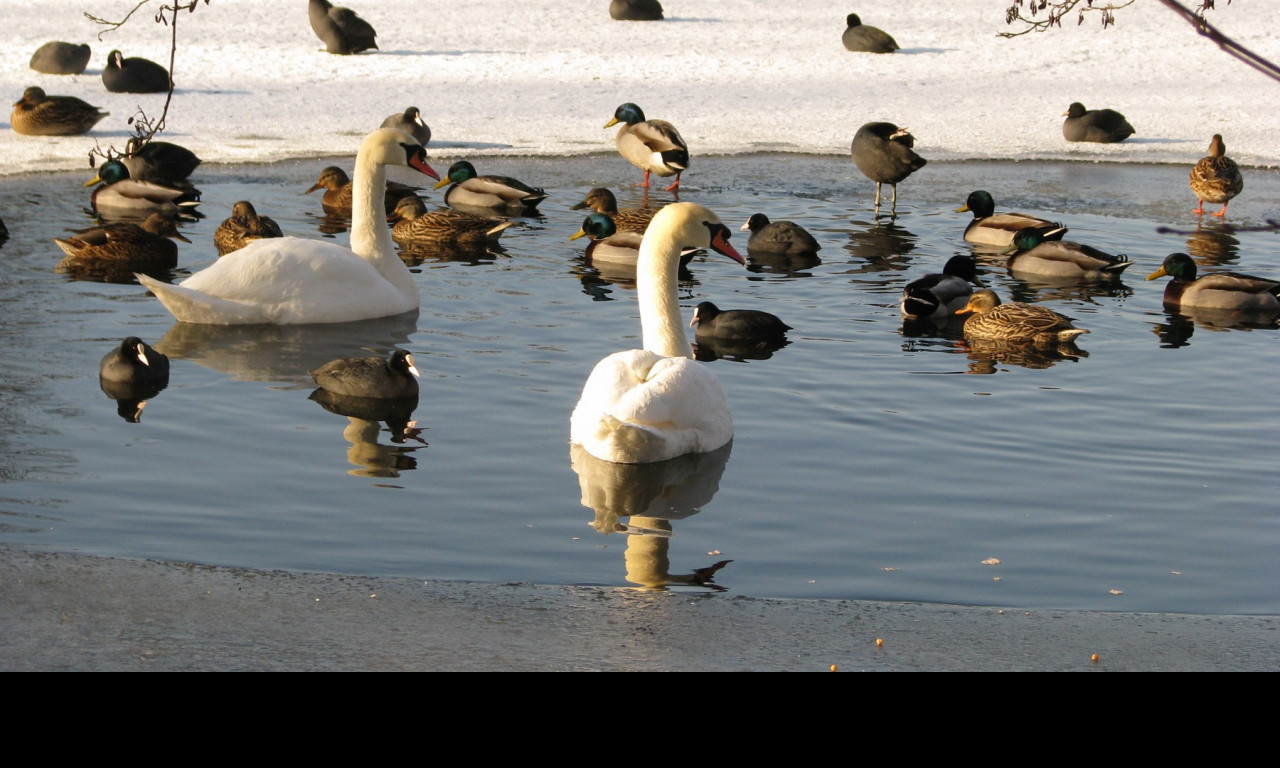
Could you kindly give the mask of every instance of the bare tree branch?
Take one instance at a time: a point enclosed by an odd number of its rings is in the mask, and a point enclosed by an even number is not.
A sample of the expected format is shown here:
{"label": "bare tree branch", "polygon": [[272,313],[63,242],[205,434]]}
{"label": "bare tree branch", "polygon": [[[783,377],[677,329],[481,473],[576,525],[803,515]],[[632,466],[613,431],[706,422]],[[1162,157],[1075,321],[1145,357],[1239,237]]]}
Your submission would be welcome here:
{"label": "bare tree branch", "polygon": [[[152,120],[140,106],[134,117],[129,118],[128,123],[133,126],[135,137],[129,140],[132,145],[143,146],[164,129],[167,113],[173,97],[177,43],[177,22],[179,11],[193,12],[202,1],[206,6],[211,0],[179,0],[171,5],[161,4],[153,20],[169,27],[171,31],[169,63],[169,88],[160,116]],[[119,30],[143,7],[152,0],[141,0],[118,22],[97,17],[85,12],[86,18],[105,27],[97,36],[100,41],[106,34]],[[94,167],[96,155],[107,159],[124,154],[112,146],[104,150],[96,146],[89,153],[90,167]]]}

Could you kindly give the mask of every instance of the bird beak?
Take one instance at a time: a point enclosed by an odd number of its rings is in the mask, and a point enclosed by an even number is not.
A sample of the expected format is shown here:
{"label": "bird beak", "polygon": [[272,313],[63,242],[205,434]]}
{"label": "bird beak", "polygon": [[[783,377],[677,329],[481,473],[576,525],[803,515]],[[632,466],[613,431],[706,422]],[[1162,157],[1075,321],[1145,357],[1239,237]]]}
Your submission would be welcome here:
{"label": "bird beak", "polygon": [[712,238],[711,247],[716,251],[746,266],[746,261],[733,247],[728,240],[728,232],[727,228],[721,228],[713,234]]}
{"label": "bird beak", "polygon": [[582,229],[580,229],[568,239],[572,241],[584,236],[586,236],[586,232]]}
{"label": "bird beak", "polygon": [[102,180],[96,173],[93,179],[83,184],[85,188],[96,185],[97,184],[102,183]]}
{"label": "bird beak", "polygon": [[445,186],[451,182],[450,178],[447,174],[443,179],[440,179],[438,183],[432,189],[439,189]]}
{"label": "bird beak", "polygon": [[431,178],[439,180],[441,178],[436,171],[430,167],[424,158],[416,156],[409,157],[409,162],[412,167]]}
{"label": "bird beak", "polygon": [[1161,277],[1165,276],[1167,273],[1164,267],[1162,265],[1161,267],[1146,277],[1145,279],[1149,281]]}

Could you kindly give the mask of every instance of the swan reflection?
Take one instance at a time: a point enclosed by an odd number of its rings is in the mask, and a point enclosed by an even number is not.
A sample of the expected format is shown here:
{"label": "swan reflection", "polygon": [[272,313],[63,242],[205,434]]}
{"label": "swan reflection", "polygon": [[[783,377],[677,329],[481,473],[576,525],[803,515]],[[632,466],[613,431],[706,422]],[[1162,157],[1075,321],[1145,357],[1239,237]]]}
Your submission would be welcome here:
{"label": "swan reflection", "polygon": [[[411,454],[428,443],[420,436],[422,431],[410,417],[418,404],[418,397],[390,400],[337,395],[318,387],[308,396],[328,411],[346,417],[349,424],[343,429],[343,436],[348,442],[347,461],[357,469],[350,469],[348,474],[365,477],[386,478],[399,477],[401,471],[417,469],[417,461]],[[385,423],[392,445],[383,444],[379,440],[383,433],[382,423]],[[409,440],[418,444],[410,446]]]}
{"label": "swan reflection", "polygon": [[647,589],[664,589],[671,586],[692,586],[722,591],[726,588],[714,583],[715,573],[731,561],[722,561],[684,573],[672,573],[669,558],[670,539],[673,535],[672,521],[690,517],[711,501],[717,491],[732,448],[731,442],[714,452],[686,455],[662,462],[642,464],[620,464],[596,459],[577,444],[571,445],[571,464],[579,479],[582,504],[596,512],[592,525],[601,534],[623,533],[628,535],[625,559],[627,581]]}
{"label": "swan reflection", "polygon": [[294,383],[298,388],[314,386],[310,371],[334,359],[387,353],[406,344],[417,328],[418,312],[411,312],[397,316],[352,322],[312,325],[209,325],[178,322],[153,346],[172,358],[191,360],[202,366],[242,381],[280,381]]}

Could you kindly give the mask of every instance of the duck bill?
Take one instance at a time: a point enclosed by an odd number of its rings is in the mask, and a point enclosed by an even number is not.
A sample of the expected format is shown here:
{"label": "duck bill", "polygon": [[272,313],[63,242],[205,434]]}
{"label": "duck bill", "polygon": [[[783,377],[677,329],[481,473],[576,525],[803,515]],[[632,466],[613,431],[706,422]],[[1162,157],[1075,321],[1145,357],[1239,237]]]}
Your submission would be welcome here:
{"label": "duck bill", "polygon": [[450,177],[447,174],[444,178],[439,180],[437,184],[434,185],[433,189],[439,189],[451,183]]}
{"label": "duck bill", "polygon": [[569,241],[573,241],[587,235],[584,229],[579,229],[576,233],[570,236]]}
{"label": "duck bill", "polygon": [[713,250],[732,259],[745,266],[747,261],[732,247],[728,240],[728,233],[727,229],[723,229],[714,233],[712,237],[711,246]]}
{"label": "duck bill", "polygon": [[430,167],[424,158],[416,156],[410,156],[409,161],[410,166],[433,179],[440,180],[440,177],[436,171]]}
{"label": "duck bill", "polygon": [[102,183],[102,179],[97,174],[89,181],[83,184],[83,187],[86,188]]}
{"label": "duck bill", "polygon": [[1153,272],[1144,279],[1148,280],[1148,281],[1156,279],[1167,275],[1166,269],[1162,266]]}

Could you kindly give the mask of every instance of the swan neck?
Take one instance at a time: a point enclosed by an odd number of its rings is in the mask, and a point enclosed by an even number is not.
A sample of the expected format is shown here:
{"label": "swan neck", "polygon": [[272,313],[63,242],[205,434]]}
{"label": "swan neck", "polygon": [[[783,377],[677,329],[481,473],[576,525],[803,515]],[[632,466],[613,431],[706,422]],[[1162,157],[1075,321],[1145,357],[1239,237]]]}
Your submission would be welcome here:
{"label": "swan neck", "polygon": [[650,227],[641,244],[637,265],[637,288],[644,349],[668,357],[691,357],[691,351],[685,334],[678,301],[678,276],[680,247],[673,235]]}
{"label": "swan neck", "polygon": [[352,220],[350,240],[351,250],[374,266],[391,282],[404,290],[417,291],[412,275],[397,254],[385,211],[386,177],[385,165],[375,159],[368,147],[362,147],[357,156],[353,179]]}

